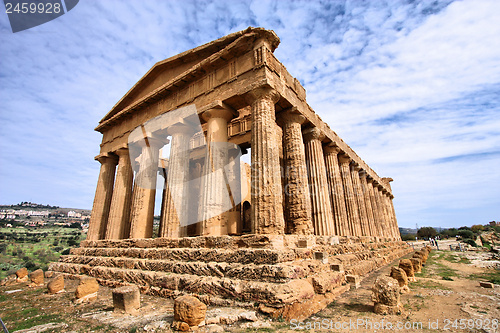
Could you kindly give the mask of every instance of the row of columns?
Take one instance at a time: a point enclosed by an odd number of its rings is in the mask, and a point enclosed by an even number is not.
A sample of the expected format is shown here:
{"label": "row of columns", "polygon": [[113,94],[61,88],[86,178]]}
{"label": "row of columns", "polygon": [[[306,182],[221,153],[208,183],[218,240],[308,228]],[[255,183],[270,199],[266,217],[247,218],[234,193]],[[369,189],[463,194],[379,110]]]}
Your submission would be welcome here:
{"label": "row of columns", "polygon": [[292,109],[282,113],[284,158],[285,176],[285,215],[287,219],[287,232],[302,234],[354,236],[374,236],[400,238],[392,200],[392,196],[387,191],[356,164],[333,143],[323,145],[324,135],[318,128],[314,127],[302,131],[302,124],[306,121],[296,110]]}
{"label": "row of columns", "polygon": [[[307,120],[293,108],[282,113],[277,121],[274,108],[281,95],[269,87],[260,87],[244,95],[251,108],[251,222],[251,232],[259,234],[283,234],[361,236],[399,237],[391,194],[364,171],[333,143],[323,144],[325,137],[321,130],[315,127],[301,130]],[[101,167],[87,239],[152,238],[159,150],[166,143],[148,134],[141,144],[141,153],[134,182],[129,153],[126,147],[98,158]],[[219,235],[228,232],[223,229],[230,211],[220,215],[213,212],[221,211],[221,194],[227,192],[227,175],[213,171],[221,169],[228,164],[228,150],[218,148],[212,143],[228,143],[227,124],[234,115],[226,108],[218,106],[205,111],[202,116],[207,122],[207,147],[204,165],[200,171],[204,176],[201,183],[197,220],[202,221],[198,226],[197,235]],[[181,227],[179,210],[183,212],[188,211],[187,206],[189,171],[189,140],[194,133],[187,124],[179,123],[168,128],[171,146],[162,204],[159,237],[178,237],[187,235],[187,227]],[[283,152],[284,180],[282,176],[280,156],[281,148]],[[283,137],[277,135],[277,122],[281,124]]]}

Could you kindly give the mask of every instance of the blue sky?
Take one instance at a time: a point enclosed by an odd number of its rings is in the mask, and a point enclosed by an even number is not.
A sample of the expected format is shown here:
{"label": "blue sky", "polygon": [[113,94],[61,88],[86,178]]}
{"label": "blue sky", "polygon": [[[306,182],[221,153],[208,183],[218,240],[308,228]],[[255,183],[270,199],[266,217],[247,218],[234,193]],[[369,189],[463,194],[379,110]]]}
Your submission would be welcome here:
{"label": "blue sky", "polygon": [[275,55],[305,87],[309,104],[379,175],[393,177],[394,203],[401,227],[425,226],[448,227],[486,223],[500,218],[500,27],[498,21],[500,2],[495,0],[433,1],[175,1],[149,1],[82,0],[74,9],[57,19],[34,28],[13,34],[5,12],[0,15],[0,204],[10,204],[25,201],[79,208],[91,208],[100,164],[92,159],[98,154],[101,135],[93,130],[97,123],[143,74],[156,62],[249,26],[258,26],[274,30],[282,40]]}

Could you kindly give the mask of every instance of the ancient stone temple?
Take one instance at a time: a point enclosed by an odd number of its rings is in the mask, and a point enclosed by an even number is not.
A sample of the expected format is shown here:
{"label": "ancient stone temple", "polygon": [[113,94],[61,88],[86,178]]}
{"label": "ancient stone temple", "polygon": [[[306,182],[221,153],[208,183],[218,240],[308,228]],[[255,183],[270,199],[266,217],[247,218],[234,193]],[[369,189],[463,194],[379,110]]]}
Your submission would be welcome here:
{"label": "ancient stone temple", "polygon": [[[97,159],[101,165],[87,238],[80,246],[50,268],[70,276],[89,275],[106,285],[137,284],[143,292],[165,296],[196,294],[207,304],[254,306],[257,302],[263,311],[286,318],[304,318],[325,306],[336,295],[346,289],[345,275],[362,275],[410,251],[400,238],[392,199],[391,178],[381,178],[307,105],[305,89],[273,55],[280,41],[274,32],[260,28],[248,28],[157,63],[143,76],[100,122],[96,129],[104,135]],[[160,220],[155,227],[155,200],[161,195]],[[251,164],[247,165],[240,159],[249,152]]]}

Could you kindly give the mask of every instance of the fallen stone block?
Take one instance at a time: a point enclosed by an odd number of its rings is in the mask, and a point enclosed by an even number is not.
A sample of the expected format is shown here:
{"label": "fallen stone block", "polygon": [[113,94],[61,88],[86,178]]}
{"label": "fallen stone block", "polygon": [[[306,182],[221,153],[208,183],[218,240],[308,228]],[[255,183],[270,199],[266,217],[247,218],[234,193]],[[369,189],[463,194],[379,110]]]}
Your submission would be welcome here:
{"label": "fallen stone block", "polygon": [[403,287],[408,285],[408,278],[405,271],[401,268],[397,267],[391,267],[391,271],[390,276],[398,281],[400,287]]}
{"label": "fallen stone block", "polygon": [[34,271],[28,276],[30,276],[30,280],[31,282],[30,286],[34,287],[35,286],[39,286],[44,284],[44,274],[42,270],[40,269]]}
{"label": "fallen stone block", "polygon": [[399,284],[397,280],[387,276],[381,276],[376,279],[374,286],[372,288],[372,299],[374,302],[374,312],[378,314],[397,314],[401,313],[402,307],[400,303],[400,299]]}
{"label": "fallen stone block", "polygon": [[14,284],[17,283],[17,278],[16,274],[11,274],[0,281],[0,286],[9,286]]}
{"label": "fallen stone block", "polygon": [[323,264],[327,264],[328,262],[328,254],[325,252],[314,252],[314,257],[316,260],[320,260]]}
{"label": "fallen stone block", "polygon": [[196,326],[203,322],[205,319],[207,307],[205,304],[195,297],[186,295],[179,297],[174,300],[174,320],[177,321],[183,322],[190,326]]}
{"label": "fallen stone block", "polygon": [[421,259],[417,258],[411,258],[410,260],[411,262],[415,273],[421,273],[422,263]]}
{"label": "fallen stone block", "polygon": [[360,278],[358,275],[346,275],[346,280],[350,285],[351,290],[356,289],[358,289],[360,286],[361,279]]}
{"label": "fallen stone block", "polygon": [[29,280],[28,272],[27,268],[24,267],[16,271],[16,273],[15,273],[17,277],[17,282],[21,283],[22,282],[28,282]]}
{"label": "fallen stone block", "polygon": [[59,293],[64,291],[65,284],[64,282],[64,278],[62,274],[61,274],[57,276],[54,279],[48,283],[47,286],[49,294],[54,294]]}
{"label": "fallen stone block", "polygon": [[410,282],[415,280],[414,274],[415,272],[413,266],[413,265],[410,259],[401,259],[398,267],[404,270]]}
{"label": "fallen stone block", "polygon": [[97,299],[97,293],[99,288],[99,284],[95,278],[87,277],[83,277],[85,278],[80,279],[79,285],[77,287],[75,292],[76,302],[79,303],[85,302],[89,302],[93,301]]}
{"label": "fallen stone block", "polygon": [[479,282],[481,287],[486,288],[492,288],[490,289],[494,288],[494,284],[489,282],[481,281]]}
{"label": "fallen stone block", "polygon": [[140,293],[139,288],[135,285],[131,285],[117,288],[112,291],[113,303],[114,308],[114,312],[117,312],[131,314],[136,314],[140,307]]}

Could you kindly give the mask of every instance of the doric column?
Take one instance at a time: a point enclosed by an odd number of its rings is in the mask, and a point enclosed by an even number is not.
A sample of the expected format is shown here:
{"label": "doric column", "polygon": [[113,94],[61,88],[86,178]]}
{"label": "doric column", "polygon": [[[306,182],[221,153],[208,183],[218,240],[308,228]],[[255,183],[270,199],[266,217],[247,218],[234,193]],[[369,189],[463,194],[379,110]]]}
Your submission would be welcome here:
{"label": "doric column", "polygon": [[100,172],[97,185],[94,201],[89,224],[89,229],[87,235],[87,240],[96,240],[103,239],[105,235],[110,206],[112,197],[115,172],[117,161],[116,157],[111,155],[101,155],[95,158],[101,163]]}
{"label": "doric column", "polygon": [[133,171],[131,165],[128,148],[121,148],[114,152],[116,153],[119,157],[114,186],[105,238],[108,239],[120,239],[127,238],[130,236],[125,232],[130,229],[126,225],[130,223],[130,215],[132,195],[133,175]]}
{"label": "doric column", "polygon": [[384,189],[382,185],[379,184],[378,189],[378,193],[380,205],[380,209],[382,213],[383,217],[383,236],[386,237],[392,237],[392,233],[390,224],[389,219],[385,197],[386,190]]}
{"label": "doric column", "polygon": [[399,230],[399,229],[395,212],[393,201],[394,196],[392,195],[390,195],[389,200],[390,204],[390,208],[392,215],[395,228],[396,232],[396,238],[399,240],[401,240],[401,236]]}
{"label": "doric column", "polygon": [[386,189],[382,189],[382,197],[384,204],[384,208],[386,217],[387,229],[390,235],[390,237],[395,237],[393,223],[390,210],[389,209],[389,202],[388,193]]}
{"label": "doric column", "polygon": [[251,118],[252,122],[251,131],[251,208],[252,232],[259,234],[284,234],[284,225],[281,177],[279,156],[281,137],[279,141],[276,134],[275,109],[275,104],[279,99],[279,94],[271,88],[266,87],[262,87],[253,90],[245,96],[251,107]]}
{"label": "doric column", "polygon": [[346,155],[339,155],[340,168],[341,172],[343,185],[349,225],[349,235],[354,236],[361,236],[361,228],[360,224],[359,211],[357,203],[354,192],[351,174],[350,167],[351,158]]}
{"label": "doric column", "polygon": [[201,199],[199,205],[199,219],[202,223],[201,235],[208,236],[217,236],[227,234],[227,226],[228,220],[227,207],[230,200],[228,194],[229,184],[225,170],[228,164],[228,135],[227,124],[229,120],[233,118],[233,112],[227,108],[219,107],[209,109],[201,115],[207,122],[206,152],[202,175],[203,175],[201,187]]}
{"label": "doric column", "polygon": [[137,142],[141,147],[141,154],[139,158],[139,167],[135,177],[134,188],[132,198],[132,206],[130,220],[130,238],[148,238],[152,237],[153,228],[154,210],[159,153],[159,149],[162,143],[158,140],[152,137],[148,137]]}
{"label": "doric column", "polygon": [[356,200],[359,212],[360,223],[361,229],[361,236],[365,236],[369,235],[367,214],[365,204],[363,191],[361,185],[359,173],[361,169],[358,165],[353,165],[351,170],[351,174],[353,185],[354,193]]}
{"label": "doric column", "polygon": [[359,172],[361,182],[361,186],[363,193],[368,223],[368,235],[371,236],[376,236],[375,224],[374,209],[372,206],[370,196],[369,190],[367,182],[367,175],[366,171],[362,170]]}
{"label": "doric column", "polygon": [[311,203],[306,164],[306,159],[301,126],[305,122],[306,118],[293,110],[289,110],[281,114],[280,120],[283,125],[283,147],[285,174],[284,198],[285,200],[285,218],[287,226],[287,233],[308,235],[314,233],[311,214]]}
{"label": "doric column", "polygon": [[370,198],[371,205],[373,210],[374,220],[374,224],[375,236],[382,236],[381,225],[382,217],[380,216],[380,212],[375,194],[375,192],[377,189],[376,185],[374,185],[374,179],[368,176],[367,181],[367,185]]}
{"label": "doric column", "polygon": [[162,208],[164,213],[160,222],[161,228],[161,233],[158,237],[164,237],[177,238],[183,236],[187,233],[187,225],[180,226],[182,221],[186,224],[189,220],[187,203],[189,175],[189,143],[193,133],[193,128],[189,124],[181,123],[172,124],[167,130],[167,134],[171,136],[170,145],[170,151],[167,176],[167,185],[166,196]]}
{"label": "doric column", "polygon": [[344,189],[338,159],[338,155],[341,150],[337,146],[329,145],[324,147],[327,178],[329,185],[331,199],[334,217],[335,229],[337,235],[345,236],[350,235],[348,217],[347,213]]}
{"label": "doric column", "polygon": [[325,163],[321,140],[325,137],[321,130],[315,127],[305,130],[304,132],[306,159],[309,177],[310,191],[312,207],[312,218],[316,235],[334,235],[335,233],[331,203],[329,192]]}

